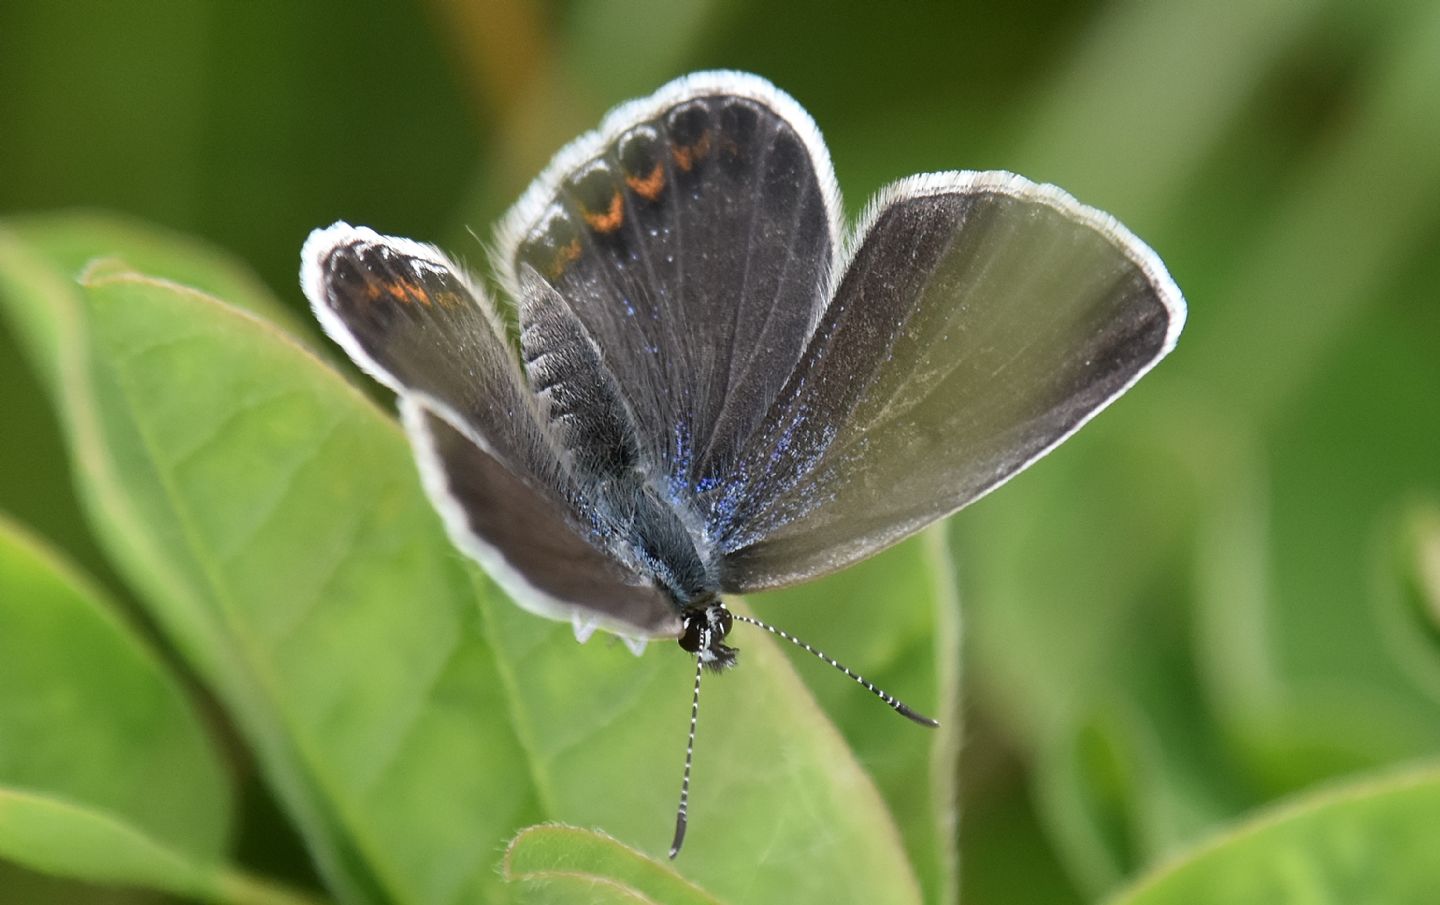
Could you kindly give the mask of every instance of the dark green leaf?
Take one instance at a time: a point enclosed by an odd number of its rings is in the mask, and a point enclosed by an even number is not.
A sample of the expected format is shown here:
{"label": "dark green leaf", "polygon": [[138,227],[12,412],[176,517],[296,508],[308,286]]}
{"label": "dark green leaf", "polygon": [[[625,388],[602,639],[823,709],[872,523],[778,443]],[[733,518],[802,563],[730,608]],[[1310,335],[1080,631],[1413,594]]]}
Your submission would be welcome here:
{"label": "dark green leaf", "polygon": [[231,810],[229,782],[199,722],[174,678],[90,585],[7,522],[0,520],[0,664],[4,664],[4,681],[0,683],[0,856],[40,870],[79,878],[192,892],[214,884],[215,867],[225,850]]}

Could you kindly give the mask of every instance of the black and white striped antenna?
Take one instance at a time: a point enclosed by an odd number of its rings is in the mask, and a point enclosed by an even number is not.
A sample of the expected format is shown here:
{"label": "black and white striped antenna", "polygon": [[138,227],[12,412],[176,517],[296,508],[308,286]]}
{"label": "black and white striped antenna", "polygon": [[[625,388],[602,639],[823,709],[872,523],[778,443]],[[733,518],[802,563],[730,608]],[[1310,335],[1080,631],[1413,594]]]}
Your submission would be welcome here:
{"label": "black and white striped antenna", "polygon": [[[726,619],[733,619],[754,625],[799,647],[838,670],[862,686],[898,713],[916,723],[931,728],[939,727],[938,721],[923,715],[818,649],[786,632],[750,616],[724,612]],[[674,835],[669,853],[671,860],[676,858],[684,841],[688,820],[688,802],[699,705],[701,681],[708,661],[703,652],[709,648],[710,637],[706,636],[697,658],[684,769]],[[717,644],[724,635],[714,638]],[[732,653],[728,665],[734,662]]]}
{"label": "black and white striped antenna", "polygon": [[749,616],[732,614],[733,618],[759,627],[798,646],[841,672],[859,684],[901,715],[921,725],[931,728],[939,727],[939,722],[921,714],[818,649],[782,630]]}
{"label": "black and white striped antenna", "polygon": [[676,825],[669,856],[673,860],[678,854],[683,843],[688,820],[688,799],[698,714],[700,689],[704,668],[704,660],[697,656],[696,670],[683,777],[676,819]]}

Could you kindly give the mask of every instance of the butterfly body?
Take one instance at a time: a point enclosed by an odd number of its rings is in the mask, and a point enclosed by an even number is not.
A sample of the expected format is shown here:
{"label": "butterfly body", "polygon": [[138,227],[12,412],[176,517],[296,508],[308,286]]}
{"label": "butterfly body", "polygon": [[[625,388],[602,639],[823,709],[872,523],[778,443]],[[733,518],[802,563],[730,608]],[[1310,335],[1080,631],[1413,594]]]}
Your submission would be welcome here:
{"label": "butterfly body", "polygon": [[706,524],[694,511],[691,495],[676,492],[677,481],[653,462],[654,452],[643,443],[620,393],[583,325],[567,316],[561,297],[531,273],[524,291],[531,301],[522,325],[521,350],[527,379],[554,431],[571,454],[570,462],[589,482],[583,498],[595,515],[597,541],[608,542],[611,555],[630,564],[637,573],[647,575],[668,597],[681,619],[680,648],[697,656],[707,669],[718,672],[736,664],[738,651],[723,643],[734,621],[720,600],[721,587]]}
{"label": "butterfly body", "polygon": [[[795,101],[759,77],[730,71],[690,75],[610,112],[599,128],[563,148],[501,223],[493,257],[495,274],[518,313],[519,349],[485,293],[453,260],[432,246],[341,223],[313,232],[302,252],[302,285],[321,324],[359,366],[395,391],[426,489],[455,541],[528,610],[572,623],[582,641],[598,626],[631,639],[669,638],[697,657],[695,705],[700,674],[734,665],[737,652],[723,642],[735,621],[752,622],[845,669],[789,635],[725,608],[720,595],[766,590],[829,574],[883,549],[993,490],[1043,456],[1128,389],[1174,347],[1186,315],[1184,300],[1157,255],[1113,218],[1057,189],[1007,172],[954,171],[906,177],[880,191],[848,232],[829,157],[816,125]],[[844,670],[911,720],[934,723]]]}
{"label": "butterfly body", "polygon": [[498,277],[518,310],[520,349],[510,347],[503,321],[469,275],[436,248],[341,223],[314,233],[304,249],[302,283],[323,326],[361,366],[397,392],[427,487],[458,544],[490,568],[517,601],[536,612],[637,637],[680,637],[689,608],[703,610],[717,594],[747,592],[804,581],[874,553],[1007,481],[1107,405],[1172,348],[1185,315],[1183,300],[1155,254],[1117,222],[1056,189],[1003,172],[953,172],[906,178],[881,191],[846,239],[838,190],[819,130],[796,102],[755,76],[719,71],[688,76],[612,112],[600,128],[563,149],[502,222],[494,257]]}

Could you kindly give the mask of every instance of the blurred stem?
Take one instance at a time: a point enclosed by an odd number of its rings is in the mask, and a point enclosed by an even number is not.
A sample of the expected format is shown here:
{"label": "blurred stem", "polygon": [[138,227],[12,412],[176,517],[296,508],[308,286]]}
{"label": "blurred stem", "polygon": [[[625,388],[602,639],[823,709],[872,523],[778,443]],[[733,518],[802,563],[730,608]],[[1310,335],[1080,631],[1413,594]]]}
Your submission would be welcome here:
{"label": "blurred stem", "polygon": [[451,241],[460,248],[506,208],[537,173],[540,163],[550,158],[565,142],[595,126],[601,113],[618,101],[654,89],[660,80],[674,75],[721,6],[713,0],[655,0],[634,4],[578,4],[558,23],[540,0],[499,0],[478,4],[470,0],[428,0],[480,112],[488,114],[487,131],[494,141],[469,190],[461,195]]}
{"label": "blurred stem", "polygon": [[427,0],[439,28],[452,47],[453,60],[472,96],[477,120],[490,119],[493,143],[485,166],[459,207],[460,223],[453,240],[459,246],[464,240],[464,231],[486,221],[475,219],[477,213],[490,218],[531,177],[535,159],[543,160],[558,147],[559,136],[575,135],[589,120],[590,103],[566,91],[567,81],[559,72],[560,58],[540,4],[531,0],[498,0],[480,5],[466,0]]}
{"label": "blurred stem", "polygon": [[577,118],[587,105],[560,90],[565,81],[557,75],[559,56],[541,5],[533,0],[496,0],[481,5],[467,0],[429,0],[442,33],[452,46],[453,58],[475,102],[477,119],[492,118],[497,141],[482,179],[487,193],[499,185],[509,195],[509,186],[525,182],[535,161],[553,152],[557,128],[563,136],[578,128],[564,114]]}
{"label": "blurred stem", "polygon": [[504,123],[512,118],[537,77],[549,64],[552,54],[539,5],[531,0],[490,0],[484,4],[469,0],[428,0],[443,40],[451,44],[454,62],[478,110],[486,109]]}

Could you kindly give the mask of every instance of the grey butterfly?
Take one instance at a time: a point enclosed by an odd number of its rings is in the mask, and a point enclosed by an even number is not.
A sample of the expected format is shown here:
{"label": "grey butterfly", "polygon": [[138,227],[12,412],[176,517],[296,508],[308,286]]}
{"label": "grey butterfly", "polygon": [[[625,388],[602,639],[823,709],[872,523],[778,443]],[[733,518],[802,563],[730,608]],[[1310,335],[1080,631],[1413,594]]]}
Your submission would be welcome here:
{"label": "grey butterfly", "polygon": [[[737,662],[726,637],[736,619],[796,639],[725,607],[720,595],[776,588],[828,574],[880,551],[989,492],[1047,453],[1126,390],[1174,347],[1187,313],[1181,294],[1156,254],[1109,215],[1080,204],[1064,191],[1005,172],[954,171],[907,177],[881,190],[848,233],[828,153],[814,122],[794,100],[759,77],[730,71],[688,75],[609,113],[599,128],[564,147],[501,223],[494,271],[518,313],[519,350],[481,287],[437,248],[342,223],[312,233],[303,250],[302,285],[324,329],[360,367],[395,391],[426,488],[456,544],[486,567],[520,605],[543,616],[571,620],[581,641],[598,626],[632,640],[674,638],[697,659],[691,735],[672,857],[683,839],[700,676]],[[845,669],[893,708],[919,722],[932,722]]]}

